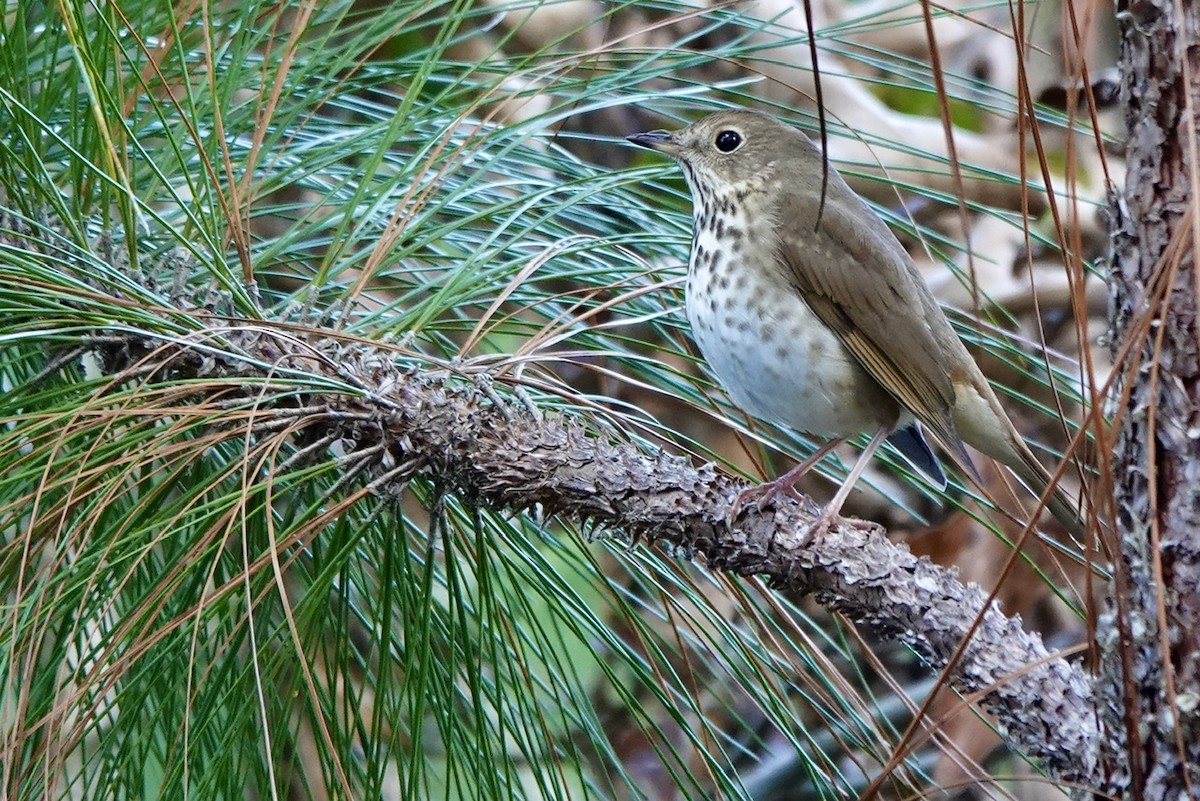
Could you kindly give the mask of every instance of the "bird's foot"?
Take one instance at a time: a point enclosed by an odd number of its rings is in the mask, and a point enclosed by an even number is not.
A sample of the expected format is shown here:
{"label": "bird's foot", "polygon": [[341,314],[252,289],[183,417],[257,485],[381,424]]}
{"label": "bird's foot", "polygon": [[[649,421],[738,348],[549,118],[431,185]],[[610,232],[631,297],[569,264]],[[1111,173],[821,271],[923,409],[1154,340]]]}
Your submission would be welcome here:
{"label": "bird's foot", "polygon": [[840,513],[840,508],[836,508],[831,504],[823,508],[821,512],[805,533],[800,547],[820,545],[824,538],[835,524],[840,526],[845,525],[860,530],[870,530],[875,528],[879,525],[871,521],[852,517],[843,517]]}
{"label": "bird's foot", "polygon": [[[760,509],[779,495],[786,493],[802,505],[812,509],[815,505],[813,501],[795,488],[796,477],[786,475],[740,492],[731,507],[727,523],[731,526],[748,505],[752,504]],[[849,526],[855,529],[866,530],[876,528],[878,523],[858,518],[841,516],[840,511],[842,503],[831,503],[819,509],[819,513],[804,533],[800,547],[819,545],[830,529],[836,526]]]}
{"label": "bird's foot", "polygon": [[812,502],[795,488],[797,481],[809,470],[843,440],[838,438],[825,443],[806,459],[783,475],[772,480],[740,492],[731,507],[727,521],[731,527],[749,501],[754,501],[759,509],[782,492],[786,492],[803,505]]}
{"label": "bird's foot", "polygon": [[775,479],[741,491],[731,505],[727,521],[731,526],[746,507],[752,503],[759,509],[782,493],[786,493],[803,505],[811,501],[794,487],[799,476],[790,472]]}

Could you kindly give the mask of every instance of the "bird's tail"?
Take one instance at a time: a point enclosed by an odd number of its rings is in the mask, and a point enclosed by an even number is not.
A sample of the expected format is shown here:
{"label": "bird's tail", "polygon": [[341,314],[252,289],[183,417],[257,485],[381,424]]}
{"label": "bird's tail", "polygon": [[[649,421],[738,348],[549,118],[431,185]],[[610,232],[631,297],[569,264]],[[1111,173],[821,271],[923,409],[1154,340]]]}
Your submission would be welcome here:
{"label": "bird's tail", "polygon": [[1066,529],[1081,548],[1086,541],[1088,528],[1077,504],[1052,478],[1049,472],[1038,460],[1003,410],[983,375],[975,368],[972,374],[956,384],[956,398],[954,406],[950,412],[956,431],[965,442],[1009,467],[1026,486],[1039,497],[1045,494],[1047,508]]}
{"label": "bird's tail", "polygon": [[1078,547],[1083,548],[1087,538],[1088,527],[1080,506],[1053,478],[1024,442],[1017,440],[1021,444],[1017,449],[1019,458],[1011,461],[1008,465],[1025,485],[1039,497],[1046,496],[1046,506],[1057,520],[1062,524],[1073,538]]}

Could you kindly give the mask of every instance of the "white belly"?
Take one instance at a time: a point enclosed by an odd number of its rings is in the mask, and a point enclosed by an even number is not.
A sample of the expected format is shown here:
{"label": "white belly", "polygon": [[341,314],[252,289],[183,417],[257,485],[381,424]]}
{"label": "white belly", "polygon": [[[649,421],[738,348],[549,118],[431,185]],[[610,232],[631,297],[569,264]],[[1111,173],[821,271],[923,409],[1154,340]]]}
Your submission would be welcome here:
{"label": "white belly", "polygon": [[824,325],[780,275],[756,277],[743,269],[733,271],[694,261],[689,272],[686,307],[694,338],[710,368],[738,406],[759,418],[819,436],[838,437],[869,433],[901,423],[899,406],[857,362],[833,332]]}

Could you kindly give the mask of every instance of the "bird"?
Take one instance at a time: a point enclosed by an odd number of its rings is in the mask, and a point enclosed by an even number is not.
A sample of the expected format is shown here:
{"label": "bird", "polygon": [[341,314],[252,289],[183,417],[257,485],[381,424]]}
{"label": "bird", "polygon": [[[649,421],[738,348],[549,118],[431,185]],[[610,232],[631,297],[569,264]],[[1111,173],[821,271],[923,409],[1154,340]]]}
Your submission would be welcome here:
{"label": "bird", "polygon": [[680,165],[693,202],[693,231],[685,289],[685,309],[693,338],[709,367],[736,405],[758,418],[826,439],[825,445],[786,474],[739,494],[730,512],[732,521],[747,501],[785,491],[800,497],[794,486],[799,477],[845,439],[870,433],[870,441],[810,530],[809,537],[827,532],[867,463],[886,439],[937,487],[944,489],[947,480],[927,439],[927,433],[965,470],[974,472],[967,445],[1007,466],[1033,492],[1047,495],[1047,508],[1080,541],[1086,530],[1080,511],[1027,446],[908,254],[883,220],[846,182],[802,131],[760,111],[734,108],[712,113],[674,132],[655,131],[627,136],[630,142],[668,156]]}

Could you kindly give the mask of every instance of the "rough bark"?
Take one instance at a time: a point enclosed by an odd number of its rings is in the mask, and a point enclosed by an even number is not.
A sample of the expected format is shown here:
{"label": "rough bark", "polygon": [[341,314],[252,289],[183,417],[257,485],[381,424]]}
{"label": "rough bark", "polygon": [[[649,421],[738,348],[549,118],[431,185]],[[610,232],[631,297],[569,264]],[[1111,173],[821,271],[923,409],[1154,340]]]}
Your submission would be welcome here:
{"label": "rough bark", "polygon": [[1114,599],[1098,628],[1101,647],[1105,790],[1117,797],[1157,799],[1200,797],[1200,524],[1200,357],[1196,319],[1198,289],[1195,265],[1196,108],[1200,98],[1200,19],[1191,3],[1141,0],[1121,3],[1123,96],[1128,131],[1126,184],[1123,193],[1113,198],[1112,233],[1113,349],[1118,352],[1130,345],[1119,407],[1114,476],[1120,556]]}
{"label": "rough bark", "polygon": [[[177,392],[153,392],[160,380],[205,379],[187,387],[198,418],[240,442],[287,433],[294,440],[296,456],[276,469],[276,476],[303,459],[335,459],[346,474],[380,494],[400,494],[408,480],[421,476],[469,501],[494,508],[560,514],[600,531],[620,532],[635,540],[658,541],[670,551],[738,575],[761,576],[780,588],[815,594],[821,602],[912,648],[940,671],[968,640],[949,673],[951,684],[966,695],[979,695],[1016,748],[1042,761],[1051,778],[1090,785],[1096,778],[1097,731],[1090,679],[1080,667],[1052,654],[1038,635],[1024,630],[1019,619],[1005,616],[980,588],[886,540],[881,530],[850,526],[836,527],[816,543],[807,542],[815,504],[804,506],[789,497],[744,509],[733,526],[726,520],[734,498],[748,486],[713,469],[607,437],[572,416],[548,415],[498,390],[484,371],[461,364],[452,369],[400,365],[389,351],[307,327],[241,319],[222,313],[218,295],[198,303],[180,297],[162,316],[178,322],[193,314],[192,337],[129,330],[81,333],[79,343],[53,359],[54,369],[90,353],[116,386],[139,385],[145,404],[126,413],[178,418],[192,408]],[[13,237],[2,232],[23,230],[21,220],[0,220],[0,244],[35,255],[44,246],[33,231]],[[213,415],[214,404],[234,410],[253,407],[253,414]],[[85,288],[78,297],[83,308],[93,293]],[[70,261],[52,248],[57,265]],[[94,319],[81,307],[80,320]],[[102,394],[91,405],[104,407]]]}
{"label": "rough bark", "polygon": [[[209,383],[227,377],[233,389],[248,377],[267,378],[255,365],[272,364],[271,374],[327,372],[329,378],[363,388],[361,394],[310,394],[297,404],[293,386],[279,385],[288,403],[258,408],[253,423],[265,433],[287,426],[299,440],[333,437],[367,456],[371,464],[355,466],[379,493],[401,493],[405,482],[418,475],[435,480],[443,489],[492,508],[554,512],[600,530],[622,532],[636,540],[658,541],[680,555],[738,575],[763,577],[779,588],[816,595],[820,602],[913,648],[937,671],[969,640],[950,673],[951,684],[966,695],[982,694],[982,705],[995,714],[1015,747],[1041,760],[1053,777],[1066,782],[1088,782],[1094,778],[1097,733],[1090,680],[1079,666],[1053,655],[1037,634],[1024,631],[1019,618],[1006,617],[976,584],[963,585],[953,573],[887,540],[882,530],[844,525],[808,544],[815,503],[806,507],[789,498],[746,509],[731,527],[726,518],[736,496],[749,485],[718,473],[711,464],[697,469],[684,459],[663,454],[650,455],[631,444],[607,440],[569,416],[550,416],[498,396],[486,376],[455,382],[449,374],[399,369],[380,351],[330,340],[299,342],[294,334],[276,335],[261,324],[227,320],[221,326],[223,340],[236,348],[225,353],[131,337],[92,339],[112,374],[136,367],[139,377],[204,375]],[[271,396],[270,389],[255,381],[247,396]],[[354,464],[353,453],[344,453],[342,464]]]}

